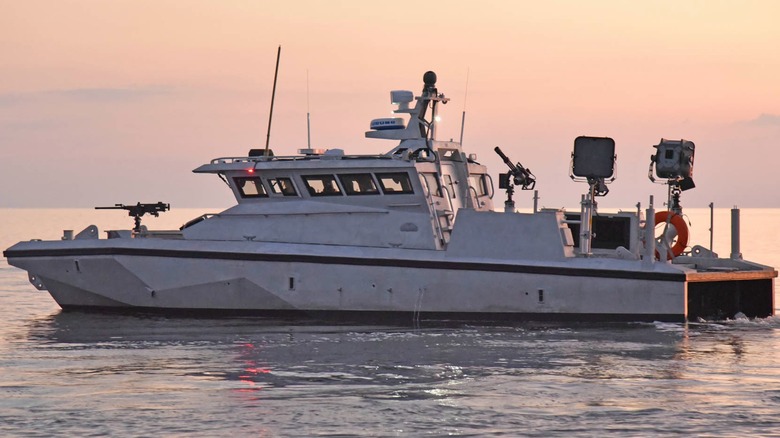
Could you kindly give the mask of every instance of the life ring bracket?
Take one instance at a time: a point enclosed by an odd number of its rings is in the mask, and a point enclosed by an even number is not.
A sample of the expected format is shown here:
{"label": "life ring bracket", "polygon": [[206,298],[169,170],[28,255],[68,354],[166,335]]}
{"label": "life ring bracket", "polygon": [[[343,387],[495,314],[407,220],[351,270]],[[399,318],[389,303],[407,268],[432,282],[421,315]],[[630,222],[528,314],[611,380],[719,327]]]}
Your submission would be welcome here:
{"label": "life ring bracket", "polygon": [[[668,223],[674,226],[677,234],[677,239],[674,245],[670,249],[672,254],[676,257],[682,255],[688,243],[689,233],[687,225],[682,216],[672,211],[660,211],[655,214],[654,219],[655,224]],[[660,253],[657,250],[655,254],[657,259],[661,259]],[[667,253],[667,260],[673,259]]]}

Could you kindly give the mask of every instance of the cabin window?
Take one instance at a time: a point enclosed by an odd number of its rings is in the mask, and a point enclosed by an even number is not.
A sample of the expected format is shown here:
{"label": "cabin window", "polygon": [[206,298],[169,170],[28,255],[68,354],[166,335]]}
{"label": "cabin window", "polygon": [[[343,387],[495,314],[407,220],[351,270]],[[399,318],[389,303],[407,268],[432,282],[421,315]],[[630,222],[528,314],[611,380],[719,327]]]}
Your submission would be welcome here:
{"label": "cabin window", "polygon": [[450,175],[443,175],[445,185],[450,197],[453,199],[457,198],[456,197],[456,193],[452,178]]}
{"label": "cabin window", "polygon": [[456,149],[438,148],[437,152],[441,159],[444,159],[454,161],[462,161],[460,152]]}
{"label": "cabin window", "polygon": [[414,193],[409,176],[406,172],[396,172],[394,173],[377,173],[376,175],[380,185],[384,194],[412,194]]}
{"label": "cabin window", "polygon": [[478,198],[488,194],[486,181],[485,180],[485,175],[469,175],[469,184]]}
{"label": "cabin window", "polygon": [[341,191],[333,175],[310,175],[308,176],[301,176],[308,191],[311,196],[341,196]]}
{"label": "cabin window", "polygon": [[275,194],[281,194],[285,196],[297,196],[297,192],[291,178],[281,177],[279,178],[274,178],[269,180],[271,192]]}
{"label": "cabin window", "polygon": [[422,173],[422,175],[430,193],[433,196],[442,197],[440,183],[436,173]]}
{"label": "cabin window", "polygon": [[370,173],[366,173],[362,174],[340,174],[338,177],[347,195],[367,195],[378,194],[379,191]]}
{"label": "cabin window", "polygon": [[249,198],[266,197],[268,196],[259,177],[235,177],[233,180],[242,198]]}

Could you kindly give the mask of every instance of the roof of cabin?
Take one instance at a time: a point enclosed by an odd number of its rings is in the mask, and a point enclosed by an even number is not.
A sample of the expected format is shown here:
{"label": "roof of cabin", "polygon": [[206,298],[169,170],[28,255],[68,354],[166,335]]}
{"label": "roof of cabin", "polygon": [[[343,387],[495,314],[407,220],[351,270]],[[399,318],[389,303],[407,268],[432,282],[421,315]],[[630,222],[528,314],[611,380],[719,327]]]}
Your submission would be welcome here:
{"label": "roof of cabin", "polygon": [[213,159],[209,164],[205,164],[192,171],[196,173],[220,173],[228,171],[238,171],[250,168],[258,170],[277,170],[348,169],[363,168],[414,167],[414,162],[399,157],[387,155],[338,155],[332,156],[322,155],[310,156],[301,155],[297,156],[265,157],[224,157]]}

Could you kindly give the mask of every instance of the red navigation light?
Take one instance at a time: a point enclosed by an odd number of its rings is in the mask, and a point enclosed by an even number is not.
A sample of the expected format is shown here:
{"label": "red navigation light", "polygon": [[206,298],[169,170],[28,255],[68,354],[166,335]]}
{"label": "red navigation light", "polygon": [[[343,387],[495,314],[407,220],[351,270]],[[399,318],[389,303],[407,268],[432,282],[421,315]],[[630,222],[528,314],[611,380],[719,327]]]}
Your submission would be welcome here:
{"label": "red navigation light", "polygon": [[255,168],[250,168],[246,170],[248,171],[247,172],[251,174],[252,172],[253,174],[255,170],[253,169]]}

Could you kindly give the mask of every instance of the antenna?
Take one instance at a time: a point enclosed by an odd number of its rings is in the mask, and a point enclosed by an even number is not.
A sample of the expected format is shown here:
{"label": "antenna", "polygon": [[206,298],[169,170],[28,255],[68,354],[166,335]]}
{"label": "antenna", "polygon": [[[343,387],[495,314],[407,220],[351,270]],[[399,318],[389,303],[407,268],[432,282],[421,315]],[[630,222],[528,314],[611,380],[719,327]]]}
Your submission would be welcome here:
{"label": "antenna", "polygon": [[307,144],[309,149],[311,149],[311,139],[310,122],[309,99],[309,72],[307,68],[306,74],[307,82],[306,81],[307,87]]}
{"label": "antenna", "polygon": [[269,156],[269,149],[271,126],[276,89],[277,81],[279,64],[281,49],[281,45],[279,45],[277,53],[276,65],[275,70],[274,80],[271,103],[270,109],[266,143],[264,152],[264,156]]}
{"label": "antenna", "polygon": [[462,116],[460,139],[459,141],[462,147],[463,142],[463,138],[465,123],[466,109],[465,111],[468,90],[468,86],[470,69],[469,67],[467,70],[466,86],[464,96],[464,102]]}

